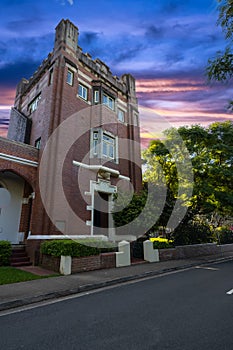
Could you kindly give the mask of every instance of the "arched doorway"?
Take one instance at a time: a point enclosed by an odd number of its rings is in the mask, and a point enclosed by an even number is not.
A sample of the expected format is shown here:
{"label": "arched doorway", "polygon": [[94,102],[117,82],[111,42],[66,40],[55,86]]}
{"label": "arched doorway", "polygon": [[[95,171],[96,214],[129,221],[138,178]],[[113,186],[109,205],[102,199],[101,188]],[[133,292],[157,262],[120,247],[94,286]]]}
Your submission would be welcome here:
{"label": "arched doorway", "polygon": [[22,243],[26,237],[29,229],[30,223],[31,201],[32,188],[31,187],[24,178],[11,171],[4,171],[0,172],[0,194],[2,198],[0,201],[0,240],[7,240],[14,244]]}

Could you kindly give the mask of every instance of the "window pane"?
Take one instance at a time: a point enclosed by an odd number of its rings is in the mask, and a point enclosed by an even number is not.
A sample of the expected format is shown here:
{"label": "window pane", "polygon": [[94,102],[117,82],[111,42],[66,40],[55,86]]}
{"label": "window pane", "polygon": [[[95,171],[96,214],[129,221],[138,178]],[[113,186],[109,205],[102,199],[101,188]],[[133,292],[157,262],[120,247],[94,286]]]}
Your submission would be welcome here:
{"label": "window pane", "polygon": [[99,91],[95,91],[94,94],[94,102],[97,103],[99,102]]}
{"label": "window pane", "polygon": [[106,95],[103,95],[103,104],[106,104],[107,106],[108,100],[108,99]]}
{"label": "window pane", "polygon": [[69,85],[73,85],[73,72],[69,70],[67,72],[67,82]]}
{"label": "window pane", "polygon": [[78,90],[78,95],[82,98],[86,100],[87,100],[87,88],[80,84],[79,83]]}
{"label": "window pane", "polygon": [[118,110],[118,119],[119,121],[124,122],[125,118],[124,117],[124,111],[120,110]]}
{"label": "window pane", "polygon": [[104,141],[103,144],[103,154],[104,156],[108,156],[108,148],[106,143]]}
{"label": "window pane", "polygon": [[109,156],[110,158],[114,158],[114,149],[112,145],[109,145]]}

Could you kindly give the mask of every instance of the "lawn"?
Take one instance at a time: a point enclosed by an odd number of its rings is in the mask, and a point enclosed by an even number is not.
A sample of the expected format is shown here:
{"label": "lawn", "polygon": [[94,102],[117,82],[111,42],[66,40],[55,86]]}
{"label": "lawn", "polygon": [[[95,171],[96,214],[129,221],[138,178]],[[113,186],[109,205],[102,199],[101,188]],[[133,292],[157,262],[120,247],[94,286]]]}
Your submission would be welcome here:
{"label": "lawn", "polygon": [[0,267],[0,285],[27,281],[44,278],[45,276],[42,277],[42,276],[35,275],[29,272],[23,271],[13,267],[7,267],[9,266],[5,267]]}

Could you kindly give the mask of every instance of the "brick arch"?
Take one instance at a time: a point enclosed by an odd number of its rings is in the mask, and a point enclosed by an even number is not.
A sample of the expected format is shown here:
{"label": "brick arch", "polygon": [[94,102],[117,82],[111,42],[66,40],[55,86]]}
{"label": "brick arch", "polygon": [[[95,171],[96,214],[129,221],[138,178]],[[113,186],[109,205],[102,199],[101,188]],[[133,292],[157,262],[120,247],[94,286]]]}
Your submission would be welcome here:
{"label": "brick arch", "polygon": [[37,169],[30,166],[18,164],[11,163],[12,164],[7,164],[7,163],[10,163],[7,161],[5,162],[6,164],[5,165],[3,160],[2,162],[1,160],[0,169],[0,173],[8,171],[13,173],[21,177],[32,187],[32,188],[34,192],[36,187]]}

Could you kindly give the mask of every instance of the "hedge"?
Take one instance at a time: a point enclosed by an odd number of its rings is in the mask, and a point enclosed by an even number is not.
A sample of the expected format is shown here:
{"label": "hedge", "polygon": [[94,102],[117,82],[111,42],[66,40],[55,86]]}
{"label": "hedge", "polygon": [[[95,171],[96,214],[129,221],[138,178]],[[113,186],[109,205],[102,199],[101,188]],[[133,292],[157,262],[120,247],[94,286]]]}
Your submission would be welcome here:
{"label": "hedge", "polygon": [[10,258],[12,253],[12,249],[11,244],[9,241],[5,241],[3,240],[1,241],[0,242],[0,266],[5,266],[10,264]]}
{"label": "hedge", "polygon": [[88,240],[83,239],[82,241],[66,240],[55,240],[43,242],[41,245],[41,253],[51,255],[57,257],[61,256],[82,257],[86,256],[97,255],[101,253],[101,252],[105,252],[114,251],[115,249],[114,245],[109,242],[105,242],[95,240],[87,239]]}

